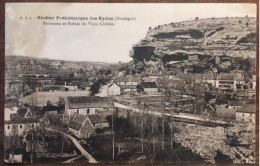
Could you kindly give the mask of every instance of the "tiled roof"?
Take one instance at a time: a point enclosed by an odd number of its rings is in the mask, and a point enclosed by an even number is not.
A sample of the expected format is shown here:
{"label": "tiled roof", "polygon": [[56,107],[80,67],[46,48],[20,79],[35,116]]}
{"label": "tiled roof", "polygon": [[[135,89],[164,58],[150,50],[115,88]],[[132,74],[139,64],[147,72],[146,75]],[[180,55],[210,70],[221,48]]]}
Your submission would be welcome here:
{"label": "tiled roof", "polygon": [[136,85],[121,85],[119,86],[123,89],[137,89]]}
{"label": "tiled roof", "polygon": [[68,104],[70,109],[85,108],[110,108],[114,107],[114,105],[112,97],[107,97],[89,96],[80,96],[78,97],[68,97]]}
{"label": "tiled roof", "polygon": [[57,114],[57,110],[52,110],[54,111],[46,111],[44,115],[45,116],[57,116],[58,112]]}
{"label": "tiled roof", "polygon": [[110,87],[113,85],[117,85],[118,87],[120,86],[116,83],[112,83],[107,86]]}
{"label": "tiled roof", "polygon": [[229,106],[241,106],[246,103],[243,101],[228,101]]}
{"label": "tiled roof", "polygon": [[155,82],[143,82],[139,83],[144,87],[142,88],[157,88],[157,86]]}
{"label": "tiled roof", "polygon": [[88,115],[89,118],[92,124],[101,123],[103,122],[102,119],[99,115]]}
{"label": "tiled roof", "polygon": [[237,110],[237,112],[248,113],[255,113],[256,111],[256,105],[254,104],[246,104],[244,105]]}
{"label": "tiled roof", "polygon": [[73,128],[71,129],[79,130],[82,126],[85,120],[86,120],[86,116],[84,115],[78,114],[74,114],[70,122],[69,123],[68,127]]}
{"label": "tiled roof", "polygon": [[234,80],[234,77],[235,75],[231,73],[221,73],[218,78],[218,80]]}
{"label": "tiled roof", "polygon": [[60,90],[60,85],[55,85],[51,86],[46,86],[42,88],[42,91],[46,91],[55,90]]}
{"label": "tiled roof", "polygon": [[38,119],[34,118],[23,118],[17,117],[13,119],[10,121],[4,123],[10,124],[14,123],[15,124],[21,124],[34,123],[38,123]]}
{"label": "tiled roof", "polygon": [[117,77],[119,78],[115,78],[114,82],[140,82],[140,77]]}

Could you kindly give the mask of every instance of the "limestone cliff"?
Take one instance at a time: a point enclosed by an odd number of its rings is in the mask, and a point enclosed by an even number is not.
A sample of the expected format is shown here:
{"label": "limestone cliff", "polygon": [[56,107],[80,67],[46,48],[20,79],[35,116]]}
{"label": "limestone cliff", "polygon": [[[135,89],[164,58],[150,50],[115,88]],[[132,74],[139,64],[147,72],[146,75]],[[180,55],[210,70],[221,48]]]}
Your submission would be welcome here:
{"label": "limestone cliff", "polygon": [[146,37],[133,46],[130,56],[134,59],[140,61],[146,60],[145,61],[161,59],[165,56],[169,56],[164,61],[164,63],[174,60],[176,56],[181,55],[181,56],[196,55],[219,56],[224,55],[234,57],[249,58],[247,57],[256,58],[256,18],[248,17],[227,17],[225,18],[216,18],[198,19],[190,21],[176,22],[149,28]]}

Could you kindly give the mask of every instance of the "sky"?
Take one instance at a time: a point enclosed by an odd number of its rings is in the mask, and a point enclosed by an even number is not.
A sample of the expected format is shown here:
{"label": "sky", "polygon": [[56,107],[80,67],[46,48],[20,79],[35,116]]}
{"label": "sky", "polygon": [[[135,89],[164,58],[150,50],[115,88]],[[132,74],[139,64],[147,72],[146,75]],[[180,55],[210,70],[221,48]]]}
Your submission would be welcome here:
{"label": "sky", "polygon": [[[134,4],[128,4],[124,3],[120,4],[74,3],[6,3],[5,26],[5,35],[6,39],[5,52],[6,56],[14,55],[45,58],[63,60],[84,61],[107,62],[125,62],[130,61],[129,52],[134,44],[135,44],[145,37],[149,27],[154,27],[158,25],[167,24],[173,22],[183,21],[193,19],[196,17],[202,18],[223,17],[243,17],[247,15],[250,17],[256,17],[256,4],[222,3],[215,4],[211,3],[195,4],[170,3],[158,4],[159,3],[147,4],[142,3]],[[52,20],[38,20],[37,16],[43,16],[54,17],[59,16],[92,17],[120,17],[135,18],[135,21],[106,21],[114,24],[114,26],[90,26],[86,23],[91,22],[101,23],[99,21],[70,21],[80,23],[85,22],[87,25],[74,26],[70,25],[43,25],[43,21],[51,23],[67,23],[68,21]]]}

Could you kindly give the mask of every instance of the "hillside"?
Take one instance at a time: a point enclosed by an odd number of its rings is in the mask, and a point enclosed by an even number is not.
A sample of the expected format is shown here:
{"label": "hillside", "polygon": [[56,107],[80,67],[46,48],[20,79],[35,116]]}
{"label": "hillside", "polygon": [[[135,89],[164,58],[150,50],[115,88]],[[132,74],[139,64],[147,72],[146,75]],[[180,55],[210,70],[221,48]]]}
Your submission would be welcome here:
{"label": "hillside", "polygon": [[215,18],[201,19],[197,18],[191,21],[185,21],[176,23],[172,23],[156,26],[158,27],[150,27],[145,38],[133,46],[130,56],[139,61],[147,60],[145,61],[154,60],[158,58],[163,59],[164,56],[169,56],[165,63],[175,59],[174,56],[183,55],[181,56],[193,55],[220,56],[224,55],[226,56],[246,58],[248,57],[255,58],[256,49],[255,45],[256,39],[256,18],[248,17],[237,17],[231,18],[225,17],[227,18]]}
{"label": "hillside", "polygon": [[98,62],[89,62],[85,61],[81,62],[73,61],[57,60],[42,58],[37,58],[22,56],[6,56],[5,59],[5,64],[6,76],[8,76],[20,74],[30,74],[39,73],[55,75],[59,75],[71,73],[76,72],[81,73],[86,72],[95,74],[100,68],[108,67],[109,65],[108,63]]}

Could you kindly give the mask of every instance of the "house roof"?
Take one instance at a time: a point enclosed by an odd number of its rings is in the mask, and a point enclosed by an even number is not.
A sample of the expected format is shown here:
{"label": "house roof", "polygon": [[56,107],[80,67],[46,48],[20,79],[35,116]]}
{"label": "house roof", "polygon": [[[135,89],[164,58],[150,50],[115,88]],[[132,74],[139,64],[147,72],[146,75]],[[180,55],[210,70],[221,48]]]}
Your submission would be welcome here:
{"label": "house roof", "polygon": [[102,119],[99,115],[88,115],[89,118],[92,124],[101,123],[103,122]]}
{"label": "house roof", "polygon": [[256,111],[256,105],[254,104],[244,104],[242,107],[238,108],[237,112],[248,113],[255,113]]}
{"label": "house roof", "polygon": [[34,118],[27,118],[15,117],[15,118],[7,122],[4,123],[11,124],[13,123],[14,124],[21,124],[34,123],[38,123],[38,119]]}
{"label": "house roof", "polygon": [[113,82],[140,82],[140,77],[119,77],[114,79],[116,80]]}
{"label": "house roof", "polygon": [[202,75],[203,79],[208,80],[214,80],[214,74],[202,74],[201,77]]}
{"label": "house roof", "polygon": [[230,73],[221,73],[218,78],[218,80],[234,80],[234,74]]}
{"label": "house roof", "polygon": [[77,81],[72,81],[70,84],[70,86],[78,86],[79,84],[79,82]]}
{"label": "house roof", "polygon": [[60,85],[54,85],[50,86],[46,86],[42,88],[42,91],[46,91],[55,90],[60,90]]}
{"label": "house roof", "polygon": [[107,97],[89,96],[83,96],[71,97],[71,96],[67,98],[68,100],[68,104],[70,109],[85,108],[110,108],[114,107],[114,105],[112,97]]}
{"label": "house roof", "polygon": [[44,115],[45,116],[57,116],[58,113],[57,110],[52,110],[54,111],[46,111]]}
{"label": "house roof", "polygon": [[198,56],[196,55],[192,56],[191,54],[188,58],[188,60],[193,61],[197,61],[198,60]]}
{"label": "house roof", "polygon": [[144,87],[142,88],[157,88],[157,86],[155,82],[143,82],[139,83]]}
{"label": "house roof", "polygon": [[121,87],[116,83],[112,83],[107,86],[110,87],[113,85],[118,85],[116,86]]}
{"label": "house roof", "polygon": [[243,101],[228,101],[229,106],[241,106],[246,103]]}
{"label": "house roof", "polygon": [[54,104],[59,102],[60,98],[65,98],[68,96],[85,96],[89,95],[89,91],[56,91],[52,92],[37,92],[33,93],[30,95],[20,98],[19,101],[23,104],[34,105],[32,106],[42,107],[46,105],[48,100],[53,102],[52,103]]}
{"label": "house roof", "polygon": [[121,85],[119,86],[123,89],[137,89],[136,85]]}
{"label": "house roof", "polygon": [[68,127],[73,128],[71,129],[79,130],[82,126],[86,119],[86,116],[84,115],[78,114],[74,114],[70,122],[69,123]]}

